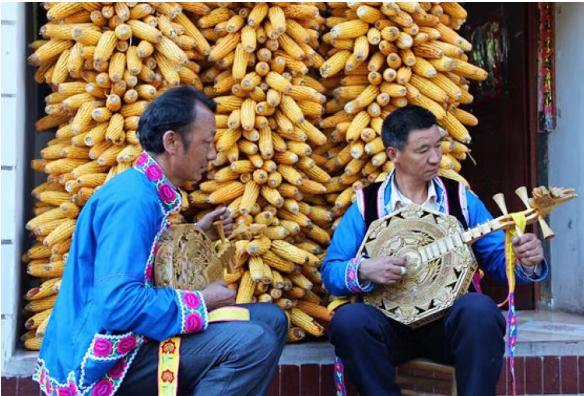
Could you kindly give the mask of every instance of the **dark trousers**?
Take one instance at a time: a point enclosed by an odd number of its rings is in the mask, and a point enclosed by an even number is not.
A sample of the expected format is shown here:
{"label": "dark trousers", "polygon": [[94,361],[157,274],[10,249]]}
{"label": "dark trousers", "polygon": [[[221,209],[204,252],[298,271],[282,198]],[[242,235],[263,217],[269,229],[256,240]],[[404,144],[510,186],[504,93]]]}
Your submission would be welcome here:
{"label": "dark trousers", "polygon": [[[211,396],[249,395],[254,396],[265,395],[271,382],[286,339],[288,323],[287,318],[283,311],[274,304],[244,304],[250,311],[251,321],[214,323],[201,333],[183,336],[181,341],[178,383],[180,395]],[[152,342],[142,346],[123,381],[117,394],[124,396],[144,396],[157,394],[158,342]]]}
{"label": "dark trousers", "polygon": [[505,321],[495,303],[487,296],[474,293],[469,293],[456,300],[453,306],[445,317],[416,329],[412,329],[388,318],[378,309],[362,303],[348,304],[338,309],[334,316],[329,328],[329,336],[338,357],[343,361],[349,380],[353,381],[362,396],[400,395],[401,391],[395,381],[394,366],[418,357],[425,357],[440,363],[449,364],[455,367],[458,394],[462,396],[491,396],[496,394],[496,385],[500,374],[504,352]]}

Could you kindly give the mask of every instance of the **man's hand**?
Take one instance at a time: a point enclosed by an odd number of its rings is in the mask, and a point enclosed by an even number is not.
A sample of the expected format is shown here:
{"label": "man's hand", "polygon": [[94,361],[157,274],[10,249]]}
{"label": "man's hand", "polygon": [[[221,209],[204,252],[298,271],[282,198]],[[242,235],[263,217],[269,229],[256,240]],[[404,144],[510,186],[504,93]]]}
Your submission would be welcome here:
{"label": "man's hand", "polygon": [[197,224],[198,227],[205,232],[206,235],[213,241],[217,240],[219,237],[213,225],[214,221],[221,221],[226,235],[227,236],[232,232],[234,225],[234,221],[231,215],[230,210],[226,207],[220,207],[205,215]]}
{"label": "man's hand", "polygon": [[359,267],[359,277],[360,281],[370,281],[376,284],[387,285],[392,285],[403,278],[406,272],[406,258],[402,257],[396,257],[382,256],[363,260]]}
{"label": "man's hand", "polygon": [[513,250],[523,266],[528,270],[533,270],[535,266],[542,262],[544,258],[542,243],[533,233],[526,233],[520,237],[516,237],[512,239]]}
{"label": "man's hand", "polygon": [[221,307],[235,304],[235,290],[228,288],[224,280],[218,280],[208,285],[202,292],[208,312]]}

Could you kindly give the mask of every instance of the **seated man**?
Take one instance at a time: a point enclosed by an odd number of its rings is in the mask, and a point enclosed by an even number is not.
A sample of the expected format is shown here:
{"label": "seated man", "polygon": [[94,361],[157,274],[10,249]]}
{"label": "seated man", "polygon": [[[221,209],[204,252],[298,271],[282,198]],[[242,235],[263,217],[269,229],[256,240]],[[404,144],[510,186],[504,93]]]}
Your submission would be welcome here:
{"label": "seated man", "polygon": [[[181,207],[181,196],[176,187],[188,180],[200,181],[209,161],[216,157],[212,139],[215,132],[214,101],[192,88],[184,86],[169,90],[152,102],[139,120],[139,138],[144,150],[132,168],[114,177],[98,190],[85,205],[78,219],[60,292],[51,316],[34,377],[46,395],[150,395],[157,389],[158,342],[181,334],[178,393],[182,395],[261,395],[266,393],[285,342],[287,331],[287,319],[282,310],[272,304],[249,304],[250,321],[208,324],[208,311],[234,303],[235,292],[222,281],[216,281],[200,291],[153,287],[153,265],[159,236],[168,228],[167,217]],[[227,208],[219,208],[205,216],[198,224],[210,237],[215,237],[212,222],[222,220],[228,232],[234,226]]]}
{"label": "seated man", "polygon": [[[376,308],[362,303],[346,304],[337,310],[330,325],[329,334],[337,355],[344,364],[347,372],[362,396],[400,395],[400,389],[395,381],[394,366],[417,357],[423,357],[455,366],[459,395],[495,395],[496,385],[501,369],[504,350],[505,321],[495,303],[486,295],[470,292],[456,300],[446,316],[416,329],[412,329],[389,318]],[[475,226],[493,218],[482,202],[461,184],[437,176],[442,153],[440,143],[441,137],[434,115],[421,107],[408,106],[395,111],[383,121],[382,137],[388,158],[394,163],[395,169],[383,183],[370,186],[357,194],[357,199],[348,209],[335,232],[322,268],[323,282],[331,294],[340,296],[370,292],[377,285],[393,285],[406,274],[405,257],[356,257],[370,221],[389,214],[409,203],[415,203],[427,208],[456,216],[465,228]],[[512,242],[519,261],[516,272],[519,282],[539,281],[548,274],[541,243],[534,234],[526,234]],[[505,281],[504,233],[500,230],[477,241],[472,247],[482,269],[501,281]],[[363,207],[374,202],[383,207]]]}

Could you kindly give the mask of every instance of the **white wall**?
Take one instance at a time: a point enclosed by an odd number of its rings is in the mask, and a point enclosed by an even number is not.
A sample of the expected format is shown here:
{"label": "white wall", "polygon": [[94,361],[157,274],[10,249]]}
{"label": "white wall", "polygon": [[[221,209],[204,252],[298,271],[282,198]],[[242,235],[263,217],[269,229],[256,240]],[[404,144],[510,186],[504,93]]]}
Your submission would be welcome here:
{"label": "white wall", "polygon": [[17,329],[17,323],[21,292],[21,266],[20,259],[22,242],[25,237],[23,224],[24,212],[23,196],[30,193],[24,192],[24,176],[27,172],[28,164],[23,162],[25,155],[25,106],[26,96],[25,81],[26,63],[25,6],[21,3],[1,3],[0,10],[1,24],[0,28],[1,38],[0,56],[1,78],[1,119],[0,142],[1,157],[0,184],[0,228],[1,238],[0,253],[1,283],[2,375],[24,374],[22,354],[15,351],[16,341],[21,329]]}
{"label": "white wall", "polygon": [[551,214],[551,225],[557,236],[551,243],[552,289],[552,308],[575,312],[584,313],[584,80],[581,75],[584,70],[584,53],[583,49],[584,37],[584,3],[561,3],[557,5],[556,24],[556,90],[558,114],[556,130],[549,135],[549,181],[550,185],[575,187],[580,195],[577,199],[561,206]]}

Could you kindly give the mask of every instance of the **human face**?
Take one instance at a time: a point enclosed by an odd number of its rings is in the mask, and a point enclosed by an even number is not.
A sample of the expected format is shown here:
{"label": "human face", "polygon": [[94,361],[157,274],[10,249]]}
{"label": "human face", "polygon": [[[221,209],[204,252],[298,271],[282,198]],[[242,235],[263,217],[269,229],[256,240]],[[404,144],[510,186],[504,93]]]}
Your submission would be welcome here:
{"label": "human face", "polygon": [[207,169],[208,162],[213,161],[216,157],[216,151],[213,143],[213,139],[216,129],[215,119],[213,113],[205,106],[197,101],[195,105],[196,115],[196,120],[187,135],[189,140],[186,142],[181,142],[182,149],[177,150],[176,166],[176,172],[183,181],[192,181],[197,182],[201,180]]}
{"label": "human face", "polygon": [[428,182],[438,174],[439,166],[442,154],[440,143],[441,137],[438,127],[435,125],[427,129],[415,129],[410,132],[405,146],[402,150],[392,147],[387,148],[387,153],[388,157],[394,164],[397,171],[408,176],[412,179],[422,182]]}

